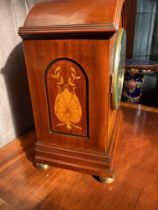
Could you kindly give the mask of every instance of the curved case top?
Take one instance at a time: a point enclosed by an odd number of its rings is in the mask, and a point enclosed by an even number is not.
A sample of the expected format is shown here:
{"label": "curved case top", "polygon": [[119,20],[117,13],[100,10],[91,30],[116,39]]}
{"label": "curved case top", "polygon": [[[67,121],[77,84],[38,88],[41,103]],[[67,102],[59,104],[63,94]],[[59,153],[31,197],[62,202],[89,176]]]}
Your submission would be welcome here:
{"label": "curved case top", "polygon": [[19,33],[22,36],[33,34],[44,34],[55,33],[87,32],[85,33],[92,32],[114,32],[118,30],[122,6],[124,0],[51,0],[53,1],[44,2],[36,4],[32,9],[26,19],[23,27],[20,28]]}

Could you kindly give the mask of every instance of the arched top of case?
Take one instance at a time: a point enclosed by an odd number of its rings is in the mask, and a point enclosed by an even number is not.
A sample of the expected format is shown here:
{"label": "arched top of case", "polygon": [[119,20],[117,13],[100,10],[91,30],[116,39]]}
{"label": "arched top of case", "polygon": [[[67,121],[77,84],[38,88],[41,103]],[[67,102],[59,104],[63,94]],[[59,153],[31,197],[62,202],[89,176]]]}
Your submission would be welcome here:
{"label": "arched top of case", "polygon": [[20,28],[19,33],[21,37],[26,36],[30,34],[39,34],[72,33],[79,33],[108,32],[114,32],[118,30],[119,26],[120,19],[122,7],[124,0],[78,0],[80,1],[74,0],[51,0],[53,1],[42,2],[35,5],[30,12],[27,17],[25,21],[24,26]]}

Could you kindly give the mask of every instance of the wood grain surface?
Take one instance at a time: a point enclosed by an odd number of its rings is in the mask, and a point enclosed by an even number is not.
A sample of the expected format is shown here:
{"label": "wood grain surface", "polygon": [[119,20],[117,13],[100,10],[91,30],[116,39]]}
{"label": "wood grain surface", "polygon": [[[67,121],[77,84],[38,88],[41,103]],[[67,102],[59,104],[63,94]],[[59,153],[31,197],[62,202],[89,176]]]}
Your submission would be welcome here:
{"label": "wood grain surface", "polygon": [[[113,173],[113,165],[122,119],[122,113],[118,106],[116,112],[111,110],[111,95],[114,95],[115,88],[111,88],[112,70],[112,65],[114,57],[119,57],[117,44],[120,36],[118,31],[122,26],[122,19],[121,15],[123,0],[82,0],[79,2],[72,0],[65,1],[63,0],[55,0],[36,4],[27,17],[23,27],[19,29],[19,34],[23,40],[23,46],[32,104],[37,138],[36,145],[36,154],[35,158],[37,163],[60,167],[67,169],[72,169],[99,176],[108,176]],[[116,81],[117,77],[113,77],[112,84]]]}
{"label": "wood grain surface", "polygon": [[11,210],[11,209],[5,201],[0,198],[0,210]]}
{"label": "wood grain surface", "polygon": [[33,166],[34,158],[34,146],[35,138],[34,131],[29,132],[20,138],[0,150],[0,197],[8,203],[13,209],[20,210],[106,210],[158,210],[158,169],[157,165],[158,161],[158,114],[143,110],[134,108],[127,107],[123,107],[125,121],[123,125],[123,130],[116,159],[116,169],[115,173],[116,179],[114,183],[110,185],[102,184],[89,175],[57,168],[51,168],[46,171],[39,171]]}
{"label": "wood grain surface", "polygon": [[75,0],[67,0],[69,1],[62,0],[57,1],[51,1],[38,3],[31,11],[25,21],[24,26],[20,28],[19,33],[21,37],[25,38],[34,35],[50,34],[67,33],[79,33],[83,32],[87,33],[102,32],[113,32],[117,31],[119,27],[121,11],[123,2],[123,0],[102,0],[98,1],[94,0],[80,0],[79,2]]}
{"label": "wood grain surface", "polygon": [[[109,98],[110,86],[110,74],[108,70],[109,58],[110,57],[108,51],[109,44],[107,40],[78,40],[35,40],[27,40],[23,43],[29,83],[36,129],[38,142],[40,141],[62,146],[65,148],[75,148],[96,151],[103,153],[105,150],[106,130],[104,129],[108,127],[108,115],[106,114],[108,111],[108,106],[107,102]],[[44,78],[47,72],[46,70],[49,64],[57,58],[65,58],[69,58],[81,65],[88,79],[88,83],[86,89],[88,89],[88,97],[85,99],[83,91],[78,91],[78,97],[83,104],[82,107],[84,107],[84,100],[88,100],[88,108],[89,122],[93,122],[89,129],[89,136],[88,134],[89,141],[87,141],[87,137],[83,138],[83,141],[79,141],[76,136],[70,135],[65,136],[61,135],[59,140],[59,136],[57,133],[53,133],[48,132],[50,127],[49,122],[49,115],[48,106],[53,109],[54,104],[52,105],[46,98],[46,86]],[[80,87],[85,88],[85,83],[82,78]],[[79,126],[84,127],[84,119]],[[84,53],[86,48],[86,54]],[[63,64],[61,67],[64,68]]]}
{"label": "wood grain surface", "polygon": [[[117,144],[118,134],[121,127],[122,115],[120,110],[116,112],[111,109],[111,94],[110,90],[111,78],[111,67],[110,63],[114,54],[111,48],[116,40],[115,36],[111,41],[107,40],[66,39],[62,40],[27,40],[23,41],[25,58],[27,68],[27,72],[32,102],[37,137],[36,158],[37,162],[81,171],[95,175],[105,176],[113,171],[112,167]],[[75,95],[72,88],[67,89],[67,84],[71,76],[70,72],[71,68],[75,69],[77,75],[81,75],[76,84]],[[82,115],[81,119],[76,121],[73,113],[76,108],[71,109],[71,104],[65,101],[74,102],[79,101],[82,111]],[[62,74],[62,78],[66,85],[56,86],[62,82],[53,80],[52,75],[59,75]],[[65,100],[65,96],[71,98],[68,95],[75,97],[77,96],[77,100]],[[68,125],[72,125],[71,130],[67,129]],[[76,129],[75,126],[76,126],[83,129]],[[76,111],[79,115],[81,112]],[[70,116],[65,118],[65,115]],[[63,109],[61,113],[61,108]],[[57,126],[62,124],[62,126]]]}
{"label": "wood grain surface", "polygon": [[137,4],[137,0],[126,0],[124,5],[123,8],[123,13],[122,11],[123,17],[123,27],[125,28],[126,32],[126,40],[127,44],[126,51],[126,58],[128,58],[128,59],[133,57],[134,38],[135,30],[136,16]]}

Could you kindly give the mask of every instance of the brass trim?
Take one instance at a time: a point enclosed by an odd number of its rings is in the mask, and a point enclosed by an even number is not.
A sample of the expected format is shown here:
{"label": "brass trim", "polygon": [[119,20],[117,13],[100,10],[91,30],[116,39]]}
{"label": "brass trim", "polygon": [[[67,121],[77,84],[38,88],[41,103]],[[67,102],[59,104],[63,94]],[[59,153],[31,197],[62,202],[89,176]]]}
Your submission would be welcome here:
{"label": "brass trim", "polygon": [[100,176],[99,178],[100,182],[107,184],[112,184],[115,180],[115,176],[114,175],[111,177],[104,177]]}
{"label": "brass trim", "polygon": [[36,163],[36,168],[42,171],[45,170],[49,169],[49,165],[40,163]]}
{"label": "brass trim", "polygon": [[[122,28],[120,28],[118,32],[118,34],[116,42],[115,56],[114,63],[114,68],[112,76],[112,108],[114,109],[118,109],[119,107],[119,102],[118,104],[119,97],[122,97],[118,95],[118,79],[119,67],[120,61],[121,45],[122,47],[121,43],[123,34],[125,30]],[[124,78],[124,74],[122,74],[122,76],[120,80],[121,82],[121,90],[122,90]],[[124,71],[125,73],[125,69],[124,67]]]}

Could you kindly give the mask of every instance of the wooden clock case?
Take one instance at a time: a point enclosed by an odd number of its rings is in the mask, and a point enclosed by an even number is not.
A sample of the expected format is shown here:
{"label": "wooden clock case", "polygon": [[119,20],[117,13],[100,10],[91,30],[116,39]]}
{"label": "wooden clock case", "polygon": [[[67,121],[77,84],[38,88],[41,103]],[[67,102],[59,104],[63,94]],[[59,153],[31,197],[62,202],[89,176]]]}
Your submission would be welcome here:
{"label": "wooden clock case", "polygon": [[122,113],[120,109],[115,109],[112,105],[112,95],[114,90],[112,88],[112,80],[114,73],[114,63],[116,51],[116,46],[119,28],[122,28],[121,15],[123,0],[82,0],[78,1],[74,0],[57,0],[55,1],[45,2],[35,5],[27,17],[23,27],[19,28],[19,34],[23,40],[23,47],[32,102],[36,133],[37,137],[35,161],[39,164],[46,167],[47,165],[60,167],[79,171],[102,177],[112,177],[114,159],[121,126],[122,117]]}

